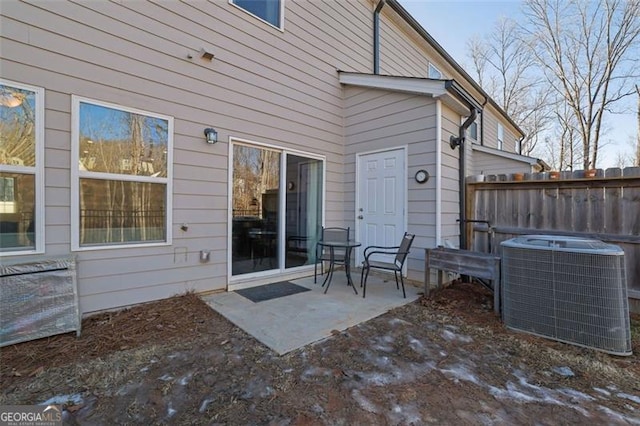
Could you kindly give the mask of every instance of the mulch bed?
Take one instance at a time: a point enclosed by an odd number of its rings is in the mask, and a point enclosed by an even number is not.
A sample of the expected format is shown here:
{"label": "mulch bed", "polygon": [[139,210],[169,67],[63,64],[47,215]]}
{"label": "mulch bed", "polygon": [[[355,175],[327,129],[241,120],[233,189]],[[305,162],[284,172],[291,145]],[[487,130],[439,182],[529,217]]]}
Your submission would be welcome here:
{"label": "mulch bed", "polygon": [[45,365],[49,368],[107,356],[112,353],[156,342],[168,344],[179,341],[186,335],[197,337],[211,332],[211,319],[219,315],[205,304],[196,294],[187,294],[118,311],[98,314],[82,320],[82,335],[77,339],[75,332],[50,337],[5,347],[0,350],[0,376],[4,385],[10,385],[12,381],[22,377],[37,375]]}

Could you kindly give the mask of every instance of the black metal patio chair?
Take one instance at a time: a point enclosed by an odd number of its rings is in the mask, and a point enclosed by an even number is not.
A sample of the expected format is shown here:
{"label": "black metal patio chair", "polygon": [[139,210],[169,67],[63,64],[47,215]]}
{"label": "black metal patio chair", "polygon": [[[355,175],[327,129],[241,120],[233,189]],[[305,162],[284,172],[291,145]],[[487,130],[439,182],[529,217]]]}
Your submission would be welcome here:
{"label": "black metal patio chair", "polygon": [[[350,227],[345,228],[339,227],[322,227],[320,235],[320,241],[349,241]],[[316,283],[317,275],[317,269],[318,263],[320,263],[321,273],[321,277],[324,273],[324,262],[328,262],[331,261],[330,252],[330,248],[316,245],[316,255],[314,267],[314,283]],[[346,250],[337,248],[338,249],[334,249],[334,264],[345,264]]]}
{"label": "black metal patio chair", "polygon": [[[366,285],[368,276],[371,269],[377,269],[393,271],[395,276],[397,289],[399,289],[399,284],[402,284],[403,297],[406,298],[406,294],[402,274],[402,269],[414,239],[416,235],[405,232],[405,233],[399,246],[369,246],[364,249],[364,259],[362,266],[360,286],[363,287],[363,299],[366,295]],[[383,255],[395,255],[393,262],[374,260],[371,258]],[[400,280],[397,279],[399,274]]]}

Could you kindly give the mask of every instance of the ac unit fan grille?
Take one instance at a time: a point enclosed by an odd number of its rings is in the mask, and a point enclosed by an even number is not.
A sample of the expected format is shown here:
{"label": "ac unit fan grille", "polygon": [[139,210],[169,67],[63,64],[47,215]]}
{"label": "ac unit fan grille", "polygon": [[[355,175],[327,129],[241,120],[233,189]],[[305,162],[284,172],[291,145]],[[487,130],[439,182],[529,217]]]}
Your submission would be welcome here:
{"label": "ac unit fan grille", "polygon": [[522,248],[522,244],[509,245],[510,240],[502,243],[502,276],[503,318],[507,327],[619,355],[631,355],[631,344],[626,281],[623,255],[597,252],[531,248]]}

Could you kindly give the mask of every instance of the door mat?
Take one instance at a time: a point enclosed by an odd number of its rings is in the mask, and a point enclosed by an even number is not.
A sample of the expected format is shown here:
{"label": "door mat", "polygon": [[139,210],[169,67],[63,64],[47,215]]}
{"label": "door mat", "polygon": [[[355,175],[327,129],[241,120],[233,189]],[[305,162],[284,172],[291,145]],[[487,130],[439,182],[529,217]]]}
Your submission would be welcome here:
{"label": "door mat", "polygon": [[279,282],[235,291],[237,293],[255,303],[291,295],[306,291],[310,291],[310,289],[287,281]]}

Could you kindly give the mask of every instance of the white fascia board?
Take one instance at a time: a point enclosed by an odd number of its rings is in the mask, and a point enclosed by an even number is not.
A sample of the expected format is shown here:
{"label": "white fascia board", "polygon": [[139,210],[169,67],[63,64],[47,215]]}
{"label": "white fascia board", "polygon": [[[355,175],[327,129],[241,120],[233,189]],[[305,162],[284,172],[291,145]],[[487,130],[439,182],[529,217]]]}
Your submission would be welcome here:
{"label": "white fascia board", "polygon": [[370,74],[339,72],[339,81],[342,84],[401,92],[413,93],[435,97],[439,97],[447,93],[444,80],[436,80],[412,77],[389,76]]}
{"label": "white fascia board", "polygon": [[538,159],[536,158],[526,156],[501,150],[480,145],[474,143],[471,148],[476,151],[482,152],[488,154],[510,159],[513,160],[518,161],[532,165],[538,164]]}

